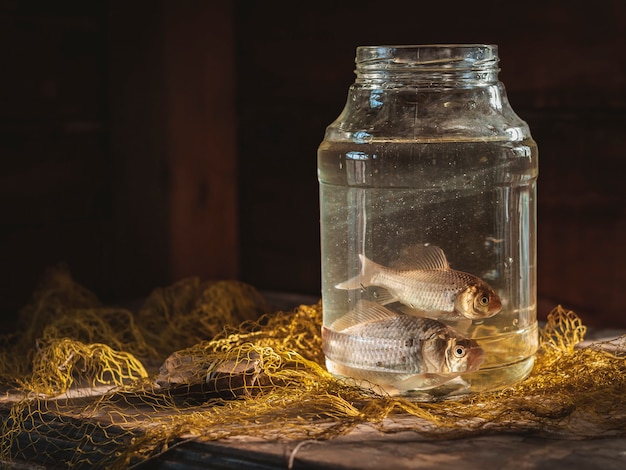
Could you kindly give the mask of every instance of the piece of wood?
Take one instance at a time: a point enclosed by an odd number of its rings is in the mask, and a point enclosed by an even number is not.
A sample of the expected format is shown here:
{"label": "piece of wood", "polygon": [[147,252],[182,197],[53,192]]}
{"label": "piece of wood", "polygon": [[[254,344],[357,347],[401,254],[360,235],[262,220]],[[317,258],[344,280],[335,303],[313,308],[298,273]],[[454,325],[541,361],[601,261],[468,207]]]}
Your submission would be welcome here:
{"label": "piece of wood", "polygon": [[231,2],[159,1],[140,0],[132,3],[114,0],[87,4],[83,2],[4,2],[0,8],[0,33],[5,71],[0,77],[3,104],[0,115],[0,263],[3,269],[0,278],[0,331],[11,330],[16,311],[25,305],[47,268],[65,264],[75,279],[108,303],[146,296],[151,290],[191,275],[213,280],[238,278],[238,239],[234,29]]}
{"label": "piece of wood", "polygon": [[165,468],[178,461],[191,461],[190,456],[210,455],[212,459],[218,458],[222,468],[265,468],[328,469],[334,468],[362,470],[389,468],[400,470],[418,470],[452,468],[461,468],[469,470],[539,468],[583,470],[592,469],[622,470],[626,465],[626,438],[615,438],[596,440],[561,440],[511,434],[490,435],[451,440],[427,440],[412,432],[404,432],[396,434],[382,434],[370,428],[362,427],[348,435],[325,441],[266,441],[252,438],[234,439],[203,443],[186,443],[171,452],[143,465],[143,468]]}
{"label": "piece of wood", "polygon": [[112,129],[116,184],[115,197],[116,221],[115,291],[119,297],[128,298],[140,287],[146,290],[189,276],[216,279],[236,279],[238,266],[236,151],[234,103],[234,43],[230,4],[186,1],[176,2],[142,2],[129,5],[123,2],[111,2],[111,43]]}
{"label": "piece of wood", "polygon": [[235,73],[234,28],[230,2],[200,2],[199,1],[164,2],[163,18],[165,22],[164,50],[166,93],[166,146],[169,164],[169,234],[171,238],[170,263],[170,277],[175,280],[191,275],[215,279],[234,279],[238,275],[237,158],[236,154]]}

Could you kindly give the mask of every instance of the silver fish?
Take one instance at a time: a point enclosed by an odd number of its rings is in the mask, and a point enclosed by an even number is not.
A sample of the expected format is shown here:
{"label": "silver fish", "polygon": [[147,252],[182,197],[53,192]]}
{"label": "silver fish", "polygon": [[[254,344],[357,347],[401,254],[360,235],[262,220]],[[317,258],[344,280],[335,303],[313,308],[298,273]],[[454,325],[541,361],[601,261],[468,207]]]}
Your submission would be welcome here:
{"label": "silver fish", "polygon": [[377,384],[385,390],[424,390],[449,382],[463,373],[477,370],[484,360],[484,351],[475,340],[470,339],[439,321],[429,318],[417,317],[395,312],[375,302],[361,300],[354,309],[327,327],[322,327],[323,349],[327,359],[327,366],[331,372],[357,379],[367,380]]}
{"label": "silver fish", "polygon": [[397,301],[430,317],[445,320],[457,320],[465,318],[473,320],[488,318],[500,312],[502,307],[501,299],[488,284],[476,276],[452,269],[449,264],[443,251],[439,247],[432,245],[422,245],[414,249],[410,259],[405,264],[411,264],[411,269],[395,269],[380,265],[359,254],[361,265],[361,274],[334,286],[339,289],[361,289],[371,286],[383,287],[388,292],[379,298],[379,303],[386,304]]}

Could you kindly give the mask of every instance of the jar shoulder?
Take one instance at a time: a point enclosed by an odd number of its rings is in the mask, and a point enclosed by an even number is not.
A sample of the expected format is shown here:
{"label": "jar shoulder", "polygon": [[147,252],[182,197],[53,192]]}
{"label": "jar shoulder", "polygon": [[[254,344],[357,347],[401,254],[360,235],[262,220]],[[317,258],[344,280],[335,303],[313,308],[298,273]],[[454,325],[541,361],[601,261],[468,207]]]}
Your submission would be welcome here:
{"label": "jar shoulder", "polygon": [[325,139],[330,140],[353,140],[388,137],[392,139],[417,138],[508,139],[521,140],[531,138],[528,124],[518,116],[510,105],[503,85],[471,89],[462,89],[428,90],[405,88],[390,90],[375,88],[351,87],[345,106],[336,120],[327,127]]}

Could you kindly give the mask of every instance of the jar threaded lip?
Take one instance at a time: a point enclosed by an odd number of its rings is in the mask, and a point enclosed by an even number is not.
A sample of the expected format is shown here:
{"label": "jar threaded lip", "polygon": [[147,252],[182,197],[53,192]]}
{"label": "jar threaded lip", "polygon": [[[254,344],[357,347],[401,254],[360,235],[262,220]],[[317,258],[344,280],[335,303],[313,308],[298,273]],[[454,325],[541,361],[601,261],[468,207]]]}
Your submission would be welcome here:
{"label": "jar threaded lip", "polygon": [[413,72],[462,72],[466,71],[499,72],[498,64],[499,60],[497,46],[492,44],[432,44],[428,45],[400,45],[358,46],[355,61],[357,74],[372,72],[405,72],[409,70]]}

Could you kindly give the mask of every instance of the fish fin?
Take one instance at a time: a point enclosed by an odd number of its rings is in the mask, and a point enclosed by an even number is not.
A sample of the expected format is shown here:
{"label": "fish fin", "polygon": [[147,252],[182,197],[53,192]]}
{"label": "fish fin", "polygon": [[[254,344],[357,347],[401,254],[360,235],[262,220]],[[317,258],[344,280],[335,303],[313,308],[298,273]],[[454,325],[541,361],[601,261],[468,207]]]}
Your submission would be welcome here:
{"label": "fish fin", "polygon": [[457,321],[455,326],[454,327],[455,330],[463,334],[467,333],[467,332],[472,324],[472,320],[470,319],[461,319]]}
{"label": "fish fin", "polygon": [[359,258],[361,265],[361,270],[359,274],[345,281],[335,285],[335,288],[348,290],[353,289],[362,289],[371,285],[372,278],[380,268],[378,264],[368,259],[365,255],[359,254]]}
{"label": "fish fin", "polygon": [[386,305],[395,302],[399,300],[391,294],[387,289],[381,288],[377,288],[372,294],[372,298],[378,303],[382,305]]}
{"label": "fish fin", "polygon": [[[428,310],[428,311],[411,307],[406,305],[402,305],[397,309],[403,313],[416,317],[428,318],[439,321],[456,322],[461,325],[464,325],[466,330],[468,329],[472,322],[471,320],[461,316],[455,312],[449,312],[441,310]],[[465,320],[467,320],[467,324],[465,325]]]}
{"label": "fish fin", "polygon": [[434,388],[451,381],[458,375],[426,373],[424,374],[419,374],[413,375],[405,379],[393,383],[393,386],[400,391],[419,390],[426,390]]}
{"label": "fish fin", "polygon": [[449,270],[450,266],[443,250],[437,246],[428,244],[413,245],[402,250],[398,261],[394,263],[392,267],[399,270]]}
{"label": "fish fin", "polygon": [[343,331],[350,327],[361,324],[382,321],[397,316],[398,314],[387,308],[375,302],[366,300],[362,300],[357,303],[355,307],[346,314],[335,321],[330,326],[330,328],[335,331]]}
{"label": "fish fin", "polygon": [[423,318],[429,318],[439,320],[439,317],[435,314],[438,312],[428,312],[423,310],[417,309],[407,306],[403,304],[399,310],[406,314],[414,317]]}

